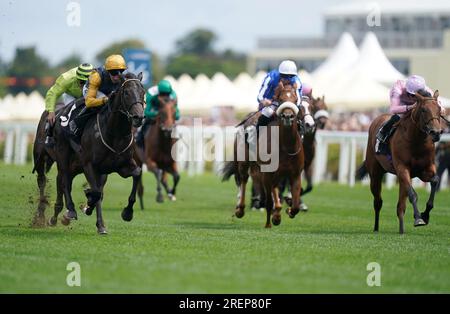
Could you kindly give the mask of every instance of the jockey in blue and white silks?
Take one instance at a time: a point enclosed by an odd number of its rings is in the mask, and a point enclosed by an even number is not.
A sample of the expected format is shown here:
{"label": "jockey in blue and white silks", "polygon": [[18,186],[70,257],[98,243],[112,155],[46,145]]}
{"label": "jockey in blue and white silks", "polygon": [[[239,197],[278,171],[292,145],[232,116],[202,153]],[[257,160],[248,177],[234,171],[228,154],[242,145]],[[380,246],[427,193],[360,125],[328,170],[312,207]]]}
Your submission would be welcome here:
{"label": "jockey in blue and white silks", "polygon": [[[290,60],[285,60],[280,63],[278,70],[271,70],[264,79],[257,98],[259,105],[259,109],[262,113],[258,120],[256,127],[257,129],[261,126],[267,126],[276,111],[279,104],[273,100],[274,92],[280,81],[297,85],[297,104],[298,108],[302,103],[302,84],[300,78],[298,77],[296,64]],[[305,107],[307,116],[308,124],[314,125],[314,122],[312,118],[309,114],[309,108]]]}

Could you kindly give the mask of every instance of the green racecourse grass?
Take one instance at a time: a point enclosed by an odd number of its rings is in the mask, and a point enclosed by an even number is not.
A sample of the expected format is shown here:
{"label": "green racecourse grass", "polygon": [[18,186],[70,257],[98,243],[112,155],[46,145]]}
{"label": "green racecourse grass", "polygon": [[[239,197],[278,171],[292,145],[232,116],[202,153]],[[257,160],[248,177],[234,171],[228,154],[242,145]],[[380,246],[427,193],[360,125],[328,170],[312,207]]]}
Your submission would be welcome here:
{"label": "green racecourse grass", "polygon": [[[265,213],[248,211],[241,220],[231,217],[237,194],[232,182],[221,183],[218,177],[211,174],[192,178],[182,176],[176,203],[155,204],[155,185],[153,176],[148,173],[144,176],[146,191],[146,209],[142,212],[136,203],[134,220],[128,223],[121,220],[120,213],[126,202],[132,179],[123,180],[116,175],[111,176],[105,192],[104,217],[109,233],[106,237],[97,235],[95,225],[95,215],[88,217],[78,212],[79,219],[68,227],[61,226],[40,229],[30,228],[32,213],[36,205],[37,187],[30,166],[22,167],[0,165],[1,198],[0,213],[0,292],[79,293],[120,293],[311,293],[324,292],[361,293],[450,292],[450,194],[447,190],[437,195],[429,227],[413,228],[412,207],[408,206],[406,216],[406,235],[398,235],[398,223],[395,209],[397,190],[384,191],[384,202],[378,235],[372,232],[373,222],[372,198],[368,186],[345,187],[334,184],[318,185],[314,192],[305,198],[311,210],[290,220],[283,211],[281,226],[264,229]],[[81,266],[81,287],[66,286],[67,264],[76,260]],[[366,268],[369,262],[378,262],[381,266],[381,287],[368,287],[366,283],[368,272]],[[74,199],[78,207],[84,200],[82,189],[84,178],[78,176],[74,185]],[[427,195],[426,190],[418,189],[420,208],[424,207]],[[53,203],[55,186],[53,169],[50,176]],[[54,209],[50,208],[47,211],[47,218]]]}

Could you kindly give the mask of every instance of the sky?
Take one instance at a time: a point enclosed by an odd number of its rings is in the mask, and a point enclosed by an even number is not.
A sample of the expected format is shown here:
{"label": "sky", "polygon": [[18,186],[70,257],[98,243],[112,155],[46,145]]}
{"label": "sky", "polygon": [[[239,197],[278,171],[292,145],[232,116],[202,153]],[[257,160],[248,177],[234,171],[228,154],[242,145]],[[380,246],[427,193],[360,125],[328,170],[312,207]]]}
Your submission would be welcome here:
{"label": "sky", "polygon": [[[0,0],[0,60],[9,61],[13,58],[16,47],[36,46],[39,53],[48,59],[52,65],[57,63],[72,53],[77,53],[88,62],[92,62],[96,53],[113,41],[134,38],[143,40],[147,47],[164,57],[173,51],[176,40],[198,27],[210,29],[218,35],[217,49],[231,48],[240,52],[249,52],[256,48],[257,38],[267,36],[319,36],[323,34],[323,24],[322,13],[329,6],[349,1],[335,0],[278,0],[274,1],[262,0],[221,0],[217,1],[207,0],[161,0],[157,1],[133,0],[42,0],[38,1],[26,0]],[[79,20],[73,17],[79,7]]]}

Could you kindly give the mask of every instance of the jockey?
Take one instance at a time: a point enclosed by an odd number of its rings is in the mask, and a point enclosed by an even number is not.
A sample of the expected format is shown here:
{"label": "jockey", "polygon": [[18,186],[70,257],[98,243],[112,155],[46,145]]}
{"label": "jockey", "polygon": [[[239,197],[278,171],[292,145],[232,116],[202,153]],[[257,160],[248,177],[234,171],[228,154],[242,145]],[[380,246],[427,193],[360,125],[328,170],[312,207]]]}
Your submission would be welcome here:
{"label": "jockey", "polygon": [[54,143],[53,135],[53,128],[55,121],[55,110],[58,99],[62,96],[62,99],[65,106],[67,105],[76,99],[82,97],[82,88],[88,79],[89,76],[93,69],[92,64],[84,63],[62,74],[56,79],[55,83],[48,91],[45,98],[45,105],[48,112],[46,128],[45,127],[47,138],[46,136],[45,144],[50,147],[53,147]]}
{"label": "jockey", "polygon": [[111,55],[106,58],[104,66],[94,69],[83,89],[83,95],[85,99],[85,108],[69,123],[70,129],[75,137],[79,137],[85,124],[88,120],[90,116],[98,111],[97,109],[107,103],[109,99],[120,86],[121,78],[122,73],[128,68],[124,59],[121,55]]}
{"label": "jockey", "polygon": [[175,106],[176,110],[175,119],[179,121],[180,115],[177,100],[177,96],[171,85],[169,81],[165,80],[161,80],[157,85],[151,87],[147,90],[146,97],[146,107],[144,112],[145,118],[144,124],[141,129],[136,138],[136,142],[140,147],[144,148],[144,141],[145,135],[148,130],[150,125],[154,124],[161,103],[165,103],[169,101],[175,101]]}
{"label": "jockey", "polygon": [[413,109],[417,101],[415,94],[418,93],[425,97],[432,97],[433,91],[427,86],[424,78],[418,75],[413,75],[405,80],[398,80],[393,86],[390,92],[390,113],[393,114],[389,120],[383,124],[377,134],[377,139],[376,154],[386,154],[388,151],[388,140],[395,130],[394,124],[398,122],[403,114]]}
{"label": "jockey", "polygon": [[312,85],[311,87],[308,83],[304,82],[302,84],[302,95],[305,96],[309,97],[309,99],[312,99]]}
{"label": "jockey", "polygon": [[274,92],[280,81],[292,84],[297,84],[297,106],[300,106],[302,94],[302,84],[297,74],[297,66],[292,60],[285,60],[280,63],[278,70],[273,70],[268,73],[265,78],[260,89],[257,99],[259,104],[259,109],[262,113],[258,120],[256,127],[257,131],[260,126],[265,126],[269,123],[279,104],[273,101]]}

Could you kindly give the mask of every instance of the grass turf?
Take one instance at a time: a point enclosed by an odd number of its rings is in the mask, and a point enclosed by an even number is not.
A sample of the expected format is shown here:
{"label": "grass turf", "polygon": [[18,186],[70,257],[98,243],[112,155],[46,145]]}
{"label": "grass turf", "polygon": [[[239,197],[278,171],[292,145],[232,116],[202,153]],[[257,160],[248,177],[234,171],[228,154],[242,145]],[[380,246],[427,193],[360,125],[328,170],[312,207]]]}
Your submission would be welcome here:
{"label": "grass turf", "polygon": [[[397,189],[383,191],[384,205],[381,214],[380,233],[372,233],[373,221],[372,199],[368,186],[357,186],[353,188],[331,184],[320,185],[305,199],[311,210],[290,220],[283,211],[281,226],[264,229],[265,213],[248,211],[242,219],[232,218],[237,192],[232,182],[221,183],[218,177],[211,174],[195,177],[182,176],[176,202],[155,203],[155,185],[153,176],[147,172],[144,177],[146,209],[142,212],[136,202],[134,220],[128,223],[121,220],[120,212],[126,204],[131,182],[112,175],[107,184],[104,201],[104,217],[109,234],[103,237],[96,234],[95,215],[89,217],[79,212],[77,221],[66,227],[61,225],[39,229],[30,227],[38,193],[35,176],[30,173],[31,166],[19,167],[0,164],[0,292],[79,293],[107,292],[116,293],[324,293],[332,292],[359,293],[450,292],[450,194],[446,191],[438,193],[429,226],[413,228],[412,207],[408,205],[405,223],[406,235],[399,235],[396,209]],[[67,263],[75,261],[81,265],[81,287],[70,287],[66,285]],[[369,262],[378,262],[381,267],[381,287],[368,287],[366,280],[369,273],[366,268]],[[84,201],[83,188],[84,178],[78,177],[75,182],[73,195],[77,206]],[[428,193],[423,189],[418,189],[420,208],[423,209]],[[52,169],[49,185],[53,202],[55,188],[54,171]],[[48,218],[54,210],[51,206],[46,212]]]}

